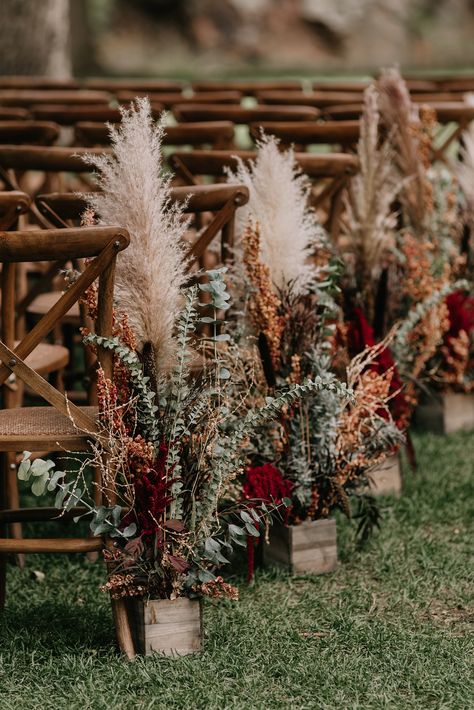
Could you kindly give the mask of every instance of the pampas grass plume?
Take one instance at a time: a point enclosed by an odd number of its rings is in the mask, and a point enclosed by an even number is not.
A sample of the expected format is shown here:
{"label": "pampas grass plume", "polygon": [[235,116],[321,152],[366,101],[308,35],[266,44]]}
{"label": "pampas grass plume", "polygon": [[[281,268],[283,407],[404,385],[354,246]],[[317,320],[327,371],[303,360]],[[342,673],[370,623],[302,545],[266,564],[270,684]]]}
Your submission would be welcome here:
{"label": "pampas grass plume", "polygon": [[164,131],[162,120],[158,124],[153,121],[148,98],[135,100],[129,109],[121,108],[122,120],[118,128],[109,125],[113,154],[100,156],[87,156],[86,161],[97,169],[99,191],[88,200],[102,225],[120,225],[130,233],[130,246],[117,257],[115,303],[118,312],[126,312],[140,351],[148,344],[152,346],[159,371],[167,368],[175,349],[174,328],[181,304],[180,290],[185,280],[183,239],[188,223],[183,217],[183,208],[170,202],[170,176],[164,176],[161,145]]}
{"label": "pampas grass plume", "polygon": [[250,192],[249,202],[237,211],[236,228],[237,238],[241,237],[249,221],[258,222],[260,233],[261,257],[264,264],[268,266],[272,281],[278,289],[283,289],[291,282],[295,292],[304,292],[315,279],[315,267],[308,262],[310,248],[321,244],[324,240],[324,232],[308,202],[310,190],[310,185],[306,177],[297,168],[293,150],[280,151],[278,141],[274,136],[263,136],[257,144],[257,158],[247,165],[240,158],[235,172],[227,171],[228,182],[245,184]]}

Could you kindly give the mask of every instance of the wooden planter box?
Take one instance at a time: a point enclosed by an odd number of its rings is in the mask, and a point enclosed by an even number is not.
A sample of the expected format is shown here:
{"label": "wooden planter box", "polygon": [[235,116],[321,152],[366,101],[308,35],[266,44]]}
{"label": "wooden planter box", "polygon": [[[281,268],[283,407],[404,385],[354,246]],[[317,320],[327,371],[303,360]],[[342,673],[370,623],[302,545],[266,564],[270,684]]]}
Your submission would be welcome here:
{"label": "wooden planter box", "polygon": [[336,569],[338,563],[337,548],[336,523],[335,519],[323,519],[316,521],[307,521],[299,525],[286,526],[278,522],[270,527],[268,544],[263,543],[263,561],[266,566],[276,565],[286,567],[292,574],[323,574]]}
{"label": "wooden planter box", "polygon": [[402,483],[400,457],[397,453],[386,458],[383,462],[369,471],[368,476],[370,481],[369,490],[374,496],[383,495],[391,495],[400,496],[402,488]]}
{"label": "wooden planter box", "polygon": [[200,599],[189,599],[183,596],[173,600],[162,599],[145,601],[132,599],[127,600],[127,611],[136,653],[143,655],[150,655],[155,652],[168,656],[182,656],[201,651],[202,645],[202,611]]}
{"label": "wooden planter box", "polygon": [[474,394],[468,393],[444,392],[446,393],[435,393],[431,396],[423,396],[415,412],[414,420],[416,425],[425,430],[441,434],[448,434],[463,430],[467,431],[474,430]]}

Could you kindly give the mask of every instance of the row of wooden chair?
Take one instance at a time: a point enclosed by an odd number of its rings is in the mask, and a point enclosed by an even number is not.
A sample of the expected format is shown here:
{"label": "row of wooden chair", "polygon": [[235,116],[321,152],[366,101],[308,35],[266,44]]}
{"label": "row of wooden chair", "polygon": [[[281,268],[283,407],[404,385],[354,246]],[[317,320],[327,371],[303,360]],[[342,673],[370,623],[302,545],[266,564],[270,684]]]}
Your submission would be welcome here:
{"label": "row of wooden chair", "polygon": [[[373,78],[334,79],[326,77],[312,80],[288,79],[278,80],[267,79],[257,80],[248,79],[206,80],[196,80],[189,83],[177,80],[145,78],[138,79],[126,78],[93,77],[82,79],[53,79],[49,77],[5,76],[0,78],[0,89],[49,90],[74,91],[81,90],[106,91],[113,94],[119,91],[148,91],[158,93],[182,92],[188,87],[195,91],[213,92],[235,90],[246,96],[254,96],[256,92],[279,90],[297,91],[307,86],[316,91],[363,91]],[[435,91],[452,91],[461,92],[474,90],[474,75],[463,72],[444,75],[440,74],[429,76],[406,74],[405,79],[411,93],[427,93]]]}

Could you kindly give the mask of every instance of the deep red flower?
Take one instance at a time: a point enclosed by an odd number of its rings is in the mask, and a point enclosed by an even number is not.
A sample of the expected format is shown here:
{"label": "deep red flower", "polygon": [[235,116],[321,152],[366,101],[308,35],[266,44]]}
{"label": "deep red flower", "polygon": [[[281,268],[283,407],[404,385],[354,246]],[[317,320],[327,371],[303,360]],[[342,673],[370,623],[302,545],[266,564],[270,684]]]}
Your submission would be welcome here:
{"label": "deep red flower", "polygon": [[284,498],[291,497],[293,486],[292,482],[284,478],[280,471],[271,463],[266,463],[262,466],[256,467],[248,467],[247,469],[243,486],[244,495],[247,500],[255,501],[255,504],[258,508],[258,500],[267,503],[271,503],[280,504]]}
{"label": "deep red flower", "polygon": [[[258,508],[260,502],[267,504],[271,503],[277,505],[282,503],[283,498],[291,498],[294,485],[290,480],[284,478],[281,472],[272,463],[265,463],[264,465],[256,467],[247,467],[243,488],[245,499],[249,501],[248,505]],[[249,584],[252,582],[254,575],[255,556],[254,551],[256,540],[255,536],[247,535],[247,580]],[[289,514],[287,509],[286,516]],[[256,523],[257,528],[260,525]]]}
{"label": "deep red flower", "polygon": [[456,291],[446,297],[446,304],[448,308],[450,327],[445,337],[446,341],[457,337],[462,329],[469,335],[474,331],[474,297],[469,295],[462,291]]}
{"label": "deep red flower", "polygon": [[133,521],[137,523],[138,534],[143,538],[149,537],[161,531],[159,526],[163,521],[163,517],[172,498],[170,494],[170,488],[173,481],[166,477],[166,463],[168,448],[163,442],[158,449],[158,454],[148,470],[139,472],[135,477],[134,483],[135,503],[133,512],[126,516],[122,523],[124,527]]}

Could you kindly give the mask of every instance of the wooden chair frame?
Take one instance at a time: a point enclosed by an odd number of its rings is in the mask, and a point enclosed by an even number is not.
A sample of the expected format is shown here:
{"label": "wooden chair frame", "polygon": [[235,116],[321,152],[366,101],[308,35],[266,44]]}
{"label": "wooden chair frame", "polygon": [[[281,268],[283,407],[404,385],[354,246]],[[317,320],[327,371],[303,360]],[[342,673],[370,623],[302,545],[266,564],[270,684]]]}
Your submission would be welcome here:
{"label": "wooden chair frame", "polygon": [[240,104],[241,98],[241,92],[235,91],[215,92],[204,92],[196,93],[190,97],[177,92],[171,93],[154,93],[147,91],[121,91],[117,92],[116,96],[119,103],[128,103],[138,97],[148,96],[151,103],[158,102],[162,104],[166,109],[171,109],[177,104],[207,104],[211,103],[226,104]]}
{"label": "wooden chair frame", "polygon": [[[0,433],[0,450],[3,454],[4,470],[1,494],[0,527],[4,535],[0,540],[0,607],[5,601],[6,556],[13,553],[98,551],[111,543],[98,538],[60,539],[11,539],[5,536],[7,523],[53,519],[55,509],[19,509],[15,470],[11,468],[11,453],[28,448],[35,450],[61,450],[65,447],[75,450],[87,448],[89,438],[102,438],[98,423],[89,413],[75,406],[61,393],[25,363],[25,359],[53,328],[56,323],[95,280],[99,278],[97,332],[102,335],[112,335],[112,299],[116,255],[128,245],[129,237],[125,230],[113,227],[62,230],[38,231],[0,232],[0,261],[3,265],[2,274],[2,310],[0,353],[0,383],[2,387],[5,409],[0,412],[0,418],[4,425],[8,417],[24,417],[24,409],[8,409],[9,390],[5,386],[6,380],[13,374],[31,388],[67,421],[71,421],[79,433],[72,435],[68,426],[63,434],[48,435],[41,429],[34,435],[34,428],[21,434]],[[18,345],[14,346],[14,270],[17,263],[34,260],[51,261],[72,256],[91,259],[84,271],[43,318],[29,331]],[[112,600],[112,604],[119,646],[131,658],[134,654],[133,644],[123,601]],[[99,348],[99,358],[106,377],[112,378],[112,352]],[[32,419],[42,416],[43,407],[30,407]],[[107,504],[115,501],[113,489]],[[5,510],[5,501],[10,506]]]}
{"label": "wooden chair frame", "polygon": [[173,112],[177,120],[185,122],[192,121],[211,121],[226,120],[231,121],[235,124],[247,125],[257,121],[304,121],[315,120],[320,116],[320,111],[314,107],[296,106],[263,106],[249,107],[228,105],[208,104],[204,105],[198,104],[179,104],[174,105]]}
{"label": "wooden chair frame", "polygon": [[360,127],[359,121],[342,121],[308,122],[265,122],[250,125],[250,134],[254,139],[258,139],[262,130],[268,135],[273,135],[279,138],[286,145],[306,146],[314,144],[336,146],[348,150],[354,147],[359,139]]}
{"label": "wooden chair frame", "polygon": [[[229,148],[233,145],[234,135],[234,124],[230,121],[218,121],[186,123],[178,125],[166,126],[163,136],[163,145],[179,146],[188,145],[195,147],[202,147],[209,145],[217,149]],[[85,146],[110,145],[110,138],[108,128],[103,123],[89,122],[80,122],[75,125],[75,144]]]}
{"label": "wooden chair frame", "polygon": [[28,107],[37,103],[50,104],[78,105],[91,104],[107,104],[112,98],[108,92],[87,90],[56,90],[0,89],[0,105],[5,106]]}
{"label": "wooden chair frame", "polygon": [[[312,205],[316,209],[322,206],[328,200],[330,205],[326,225],[332,237],[336,238],[339,227],[339,220],[342,209],[342,196],[349,180],[358,170],[358,160],[356,156],[342,153],[336,154],[296,153],[295,158],[301,169],[313,181],[327,180],[328,182],[313,200]],[[177,151],[169,156],[170,164],[176,175],[189,185],[198,185],[201,178],[205,177],[222,178],[226,167],[236,170],[239,158],[248,163],[257,157],[256,151]]]}
{"label": "wooden chair frame", "polygon": [[[183,204],[185,213],[191,213],[200,214],[212,212],[214,217],[205,224],[196,241],[189,248],[185,256],[189,269],[202,258],[207,248],[219,233],[221,233],[221,258],[223,263],[232,259],[232,255],[234,243],[234,223],[235,213],[239,206],[246,204],[249,198],[248,190],[245,186],[220,184],[218,185],[203,185],[188,187],[176,187],[171,189],[171,202]],[[55,193],[48,195],[41,195],[36,198],[36,202],[38,209],[50,225],[61,228],[69,227],[69,221],[78,221],[87,204],[87,197],[80,197],[70,194]]]}
{"label": "wooden chair frame", "polygon": [[298,105],[303,106],[311,106],[317,108],[322,109],[329,105],[358,102],[362,100],[363,96],[363,92],[350,91],[344,92],[321,91],[308,93],[302,92],[295,92],[276,91],[272,92],[258,92],[257,99],[260,104]]}
{"label": "wooden chair frame", "polygon": [[[81,105],[59,105],[43,103],[40,103],[31,105],[30,110],[33,116],[39,120],[53,121],[63,126],[72,126],[79,122],[98,122],[103,123],[107,122],[116,123],[121,120],[121,115],[118,108],[113,108],[105,104]],[[163,103],[151,102],[151,113],[154,119],[158,119],[161,115],[164,109]]]}
{"label": "wooden chair frame", "polygon": [[53,122],[49,121],[23,120],[0,120],[0,144],[14,144],[19,145],[23,144],[36,145],[52,145],[58,139],[60,132],[60,127]]}
{"label": "wooden chair frame", "polygon": [[233,90],[240,92],[243,96],[248,96],[253,97],[260,92],[265,91],[274,91],[278,90],[287,91],[300,91],[302,87],[301,81],[297,80],[231,80],[206,80],[194,81],[190,84],[196,93],[204,93],[219,92]]}

